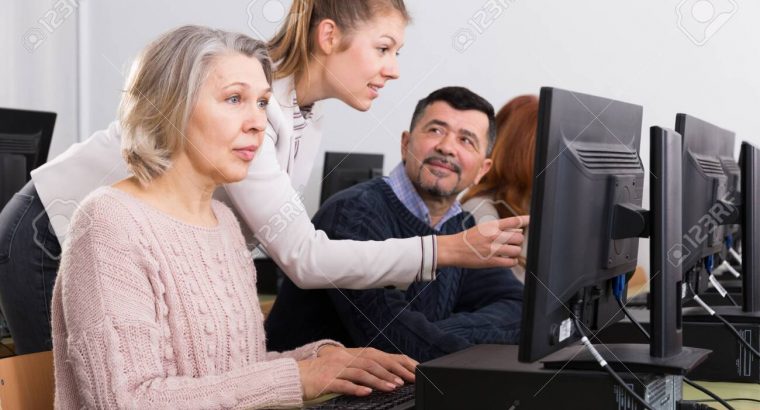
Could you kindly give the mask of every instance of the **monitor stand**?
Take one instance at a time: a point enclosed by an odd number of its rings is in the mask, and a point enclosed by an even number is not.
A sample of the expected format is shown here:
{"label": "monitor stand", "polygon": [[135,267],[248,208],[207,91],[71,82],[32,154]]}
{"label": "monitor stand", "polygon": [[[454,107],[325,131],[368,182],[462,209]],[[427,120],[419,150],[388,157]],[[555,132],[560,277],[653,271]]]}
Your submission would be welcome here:
{"label": "monitor stand", "polygon": [[[601,355],[616,372],[651,373],[681,375],[685,375],[705,360],[712,351],[700,348],[682,347],[680,352],[675,355],[663,358],[650,356],[650,344],[599,344],[595,346]],[[576,345],[565,348],[546,357],[542,362],[546,369],[559,369],[596,370],[600,369],[600,365],[589,351],[583,345]]]}

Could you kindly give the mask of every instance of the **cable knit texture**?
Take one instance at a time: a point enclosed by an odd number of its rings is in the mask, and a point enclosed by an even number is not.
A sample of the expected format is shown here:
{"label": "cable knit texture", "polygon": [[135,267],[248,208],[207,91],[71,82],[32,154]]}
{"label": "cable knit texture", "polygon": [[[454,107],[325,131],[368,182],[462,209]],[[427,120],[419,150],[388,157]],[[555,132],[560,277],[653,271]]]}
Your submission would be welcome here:
{"label": "cable knit texture", "polygon": [[[438,269],[436,280],[428,283],[414,283],[405,290],[389,289],[350,290],[346,289],[301,290],[286,277],[265,325],[270,349],[288,349],[300,344],[324,338],[335,339],[349,346],[369,346],[392,353],[400,352],[422,362],[478,344],[492,343],[505,344],[515,343],[519,340],[523,295],[523,286],[507,268],[474,269],[444,267]],[[385,180],[376,178],[340,192],[326,201],[314,218],[314,224],[332,239],[377,240],[437,234],[453,234],[475,226],[470,213],[462,212],[449,219],[436,231],[408,210]]]}
{"label": "cable knit texture", "polygon": [[69,233],[70,245],[64,253],[53,296],[52,314],[56,408],[227,408],[294,407],[302,404],[302,390],[296,360],[313,358],[321,345],[334,342],[322,340],[285,353],[266,352],[262,313],[257,296],[255,269],[236,220],[229,208],[216,201],[211,205],[219,223],[216,227],[207,228],[186,224],[124,192],[110,187],[103,187],[93,192],[81,205],[74,215]]}

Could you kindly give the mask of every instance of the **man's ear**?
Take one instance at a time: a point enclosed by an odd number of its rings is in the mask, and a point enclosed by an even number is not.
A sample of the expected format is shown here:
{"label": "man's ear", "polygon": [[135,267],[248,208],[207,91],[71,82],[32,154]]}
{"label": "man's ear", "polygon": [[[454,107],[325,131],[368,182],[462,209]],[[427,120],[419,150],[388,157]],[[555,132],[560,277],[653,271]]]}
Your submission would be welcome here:
{"label": "man's ear", "polygon": [[318,25],[315,32],[316,36],[316,46],[317,50],[326,55],[329,55],[337,50],[340,43],[341,37],[340,30],[334,20],[330,19],[323,19]]}
{"label": "man's ear", "polygon": [[411,136],[409,131],[405,131],[402,133],[401,144],[401,153],[402,163],[406,165],[406,158],[409,142]]}
{"label": "man's ear", "polygon": [[483,176],[491,169],[492,165],[492,161],[490,158],[486,158],[483,162],[479,171],[474,180],[473,185],[475,185],[479,183]]}

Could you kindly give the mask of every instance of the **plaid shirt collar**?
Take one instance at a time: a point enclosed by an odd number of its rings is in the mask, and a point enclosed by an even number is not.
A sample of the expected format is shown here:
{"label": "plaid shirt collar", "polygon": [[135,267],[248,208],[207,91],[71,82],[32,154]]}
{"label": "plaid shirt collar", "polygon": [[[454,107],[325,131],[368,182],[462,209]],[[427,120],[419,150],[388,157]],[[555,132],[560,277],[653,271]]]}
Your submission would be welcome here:
{"label": "plaid shirt collar", "polygon": [[[429,225],[431,224],[429,209],[418,193],[407,175],[403,163],[399,163],[392,171],[388,177],[383,177],[398,198],[412,214],[422,221]],[[443,224],[451,218],[462,212],[461,205],[457,199],[447,211],[441,219],[432,229],[439,231]]]}

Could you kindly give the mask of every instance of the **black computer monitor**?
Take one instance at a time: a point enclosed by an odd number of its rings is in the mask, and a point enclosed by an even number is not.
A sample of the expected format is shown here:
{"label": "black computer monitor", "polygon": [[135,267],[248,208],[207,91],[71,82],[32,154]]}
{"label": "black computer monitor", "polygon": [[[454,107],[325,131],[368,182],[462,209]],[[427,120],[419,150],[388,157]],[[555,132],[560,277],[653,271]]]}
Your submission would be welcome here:
{"label": "black computer monitor", "polygon": [[[722,166],[727,179],[727,189],[729,193],[737,193],[741,191],[741,170],[737,161],[734,155],[735,143],[735,134],[732,132],[725,132],[722,139],[719,141],[720,147],[716,154]],[[683,116],[689,118],[686,114]]]}
{"label": "black computer monitor", "polygon": [[336,193],[362,182],[375,178],[383,175],[383,154],[326,152],[325,156],[320,204],[323,204],[328,198]]}
{"label": "black computer monitor", "polygon": [[642,106],[553,88],[542,88],[540,94],[535,167],[525,284],[523,319],[520,347],[520,361],[535,361],[578,340],[577,334],[573,331],[572,318],[575,301],[581,299],[585,302],[581,314],[584,323],[592,329],[597,329],[620,318],[611,287],[610,279],[635,270],[638,250],[638,238],[612,240],[612,215],[615,204],[642,205],[644,170],[638,154],[642,122]]}
{"label": "black computer monitor", "polygon": [[[741,145],[740,157],[741,181],[741,193],[738,203],[727,204],[723,201],[718,202],[717,209],[734,208],[727,218],[729,224],[740,223],[742,235],[741,245],[742,251],[742,306],[712,306],[708,309],[703,307],[684,309],[683,320],[691,324],[712,323],[729,324],[741,326],[757,327],[760,323],[760,272],[758,268],[760,264],[760,209],[758,205],[760,201],[760,149],[746,142]],[[724,332],[711,333],[706,343],[711,346],[734,346],[738,333]],[[699,263],[690,270],[697,272],[691,276],[704,277],[700,272]],[[727,363],[729,369],[728,374],[735,375],[735,363]],[[753,372],[747,372],[745,376],[751,376]],[[746,357],[751,357],[747,350]]]}
{"label": "black computer monitor", "polygon": [[676,114],[676,131],[683,136],[683,216],[682,221],[683,229],[683,245],[680,262],[689,282],[694,286],[697,292],[701,292],[704,287],[704,263],[705,258],[718,254],[724,248],[727,229],[723,224],[731,211],[729,207],[721,204],[721,200],[731,202],[736,193],[729,190],[729,179],[724,170],[722,160],[727,161],[733,157],[734,133],[702,120],[685,114]]}
{"label": "black computer monitor", "polygon": [[530,363],[543,358],[544,365],[551,368],[583,366],[596,361],[588,355],[579,360],[577,353],[558,352],[549,360],[544,357],[579,341],[581,335],[573,329],[575,316],[590,330],[599,330],[623,318],[614,296],[613,283],[619,283],[620,276],[634,271],[637,263],[638,238],[650,236],[652,304],[651,315],[651,341],[649,345],[605,345],[617,361],[625,362],[632,371],[654,371],[660,373],[684,374],[702,361],[708,352],[698,349],[682,348],[679,287],[683,276],[680,268],[668,261],[668,251],[681,243],[681,138],[676,132],[656,126],[651,129],[651,211],[641,209],[643,193],[644,171],[638,152],[641,136],[642,106],[553,88],[542,88],[539,105],[534,186],[532,199],[519,360]]}
{"label": "black computer monitor", "polygon": [[[732,134],[730,137],[723,141],[723,145],[718,155],[720,161],[727,179],[727,197],[733,202],[741,202],[741,170],[738,163],[733,154],[735,141]],[[721,253],[721,259],[725,260],[729,259],[728,250],[729,246],[739,250],[741,239],[741,225],[737,223],[735,224],[729,224],[724,227],[726,237],[724,250]]]}
{"label": "black computer monitor", "polygon": [[0,209],[2,209],[15,193],[19,191],[30,179],[30,172],[46,162],[56,118],[56,114],[51,112],[45,112],[0,108]]}
{"label": "black computer monitor", "polygon": [[740,217],[742,237],[742,261],[743,301],[742,308],[744,312],[760,312],[760,183],[760,149],[747,142],[742,142],[740,154],[740,161],[742,192]]}
{"label": "black computer monitor", "polygon": [[[722,227],[723,240],[718,253],[706,261],[705,266],[709,264],[717,270],[712,271],[720,285],[731,295],[722,298],[718,289],[709,288],[709,276],[701,275],[696,278],[692,278],[692,282],[703,298],[713,304],[733,304],[741,297],[733,297],[741,293],[741,280],[737,278],[741,268],[741,264],[735,256],[737,252],[741,252],[741,225],[737,214],[720,223],[725,223]],[[721,148],[716,154],[726,176],[726,192],[723,204],[728,208],[734,208],[733,204],[741,204],[741,171],[738,163],[733,154],[735,141],[733,133],[727,133],[721,143]],[[726,213],[716,213],[716,215],[722,215]],[[697,304],[692,301],[688,304]]]}

